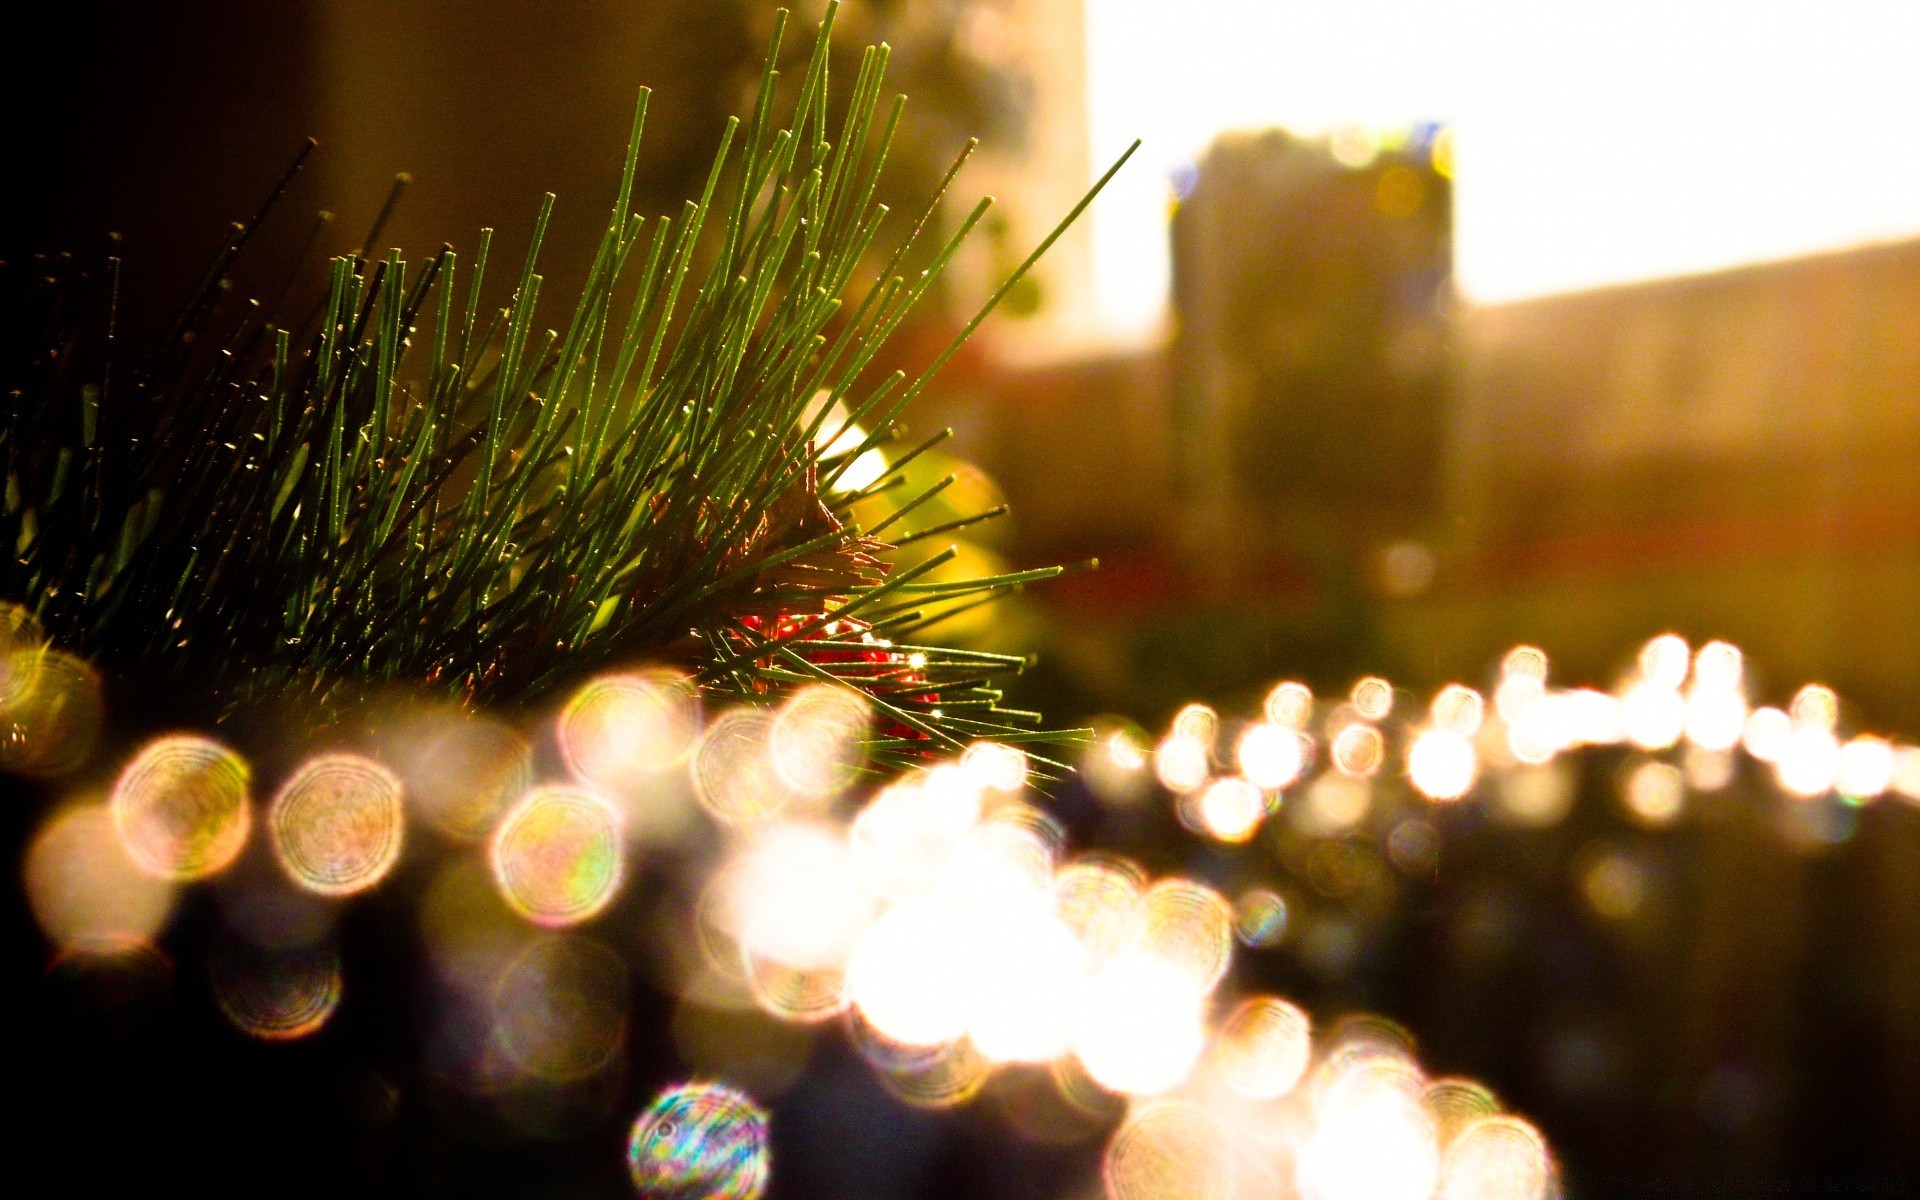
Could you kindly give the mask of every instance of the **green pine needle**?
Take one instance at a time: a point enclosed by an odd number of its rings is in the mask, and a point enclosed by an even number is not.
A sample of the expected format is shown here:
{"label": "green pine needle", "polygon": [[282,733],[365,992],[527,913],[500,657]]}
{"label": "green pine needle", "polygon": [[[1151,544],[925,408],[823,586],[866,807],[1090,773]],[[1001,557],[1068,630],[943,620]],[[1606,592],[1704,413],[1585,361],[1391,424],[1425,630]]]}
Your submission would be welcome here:
{"label": "green pine needle", "polygon": [[[1059,569],[952,582],[922,579],[945,555],[888,574],[887,547],[846,519],[853,504],[885,492],[895,472],[856,493],[838,483],[855,457],[890,438],[902,411],[1106,181],[1105,177],[920,375],[863,386],[875,359],[987,210],[983,199],[921,269],[909,269],[941,197],[900,244],[878,254],[878,183],[901,103],[878,113],[887,48],[867,48],[838,130],[828,130],[828,8],[792,107],[775,120],[781,14],[750,120],[729,122],[700,200],[651,222],[629,211],[648,99],[642,91],[616,201],[582,292],[558,329],[541,325],[538,253],[555,201],[543,200],[528,254],[504,306],[485,301],[490,229],[464,282],[451,247],[421,264],[355,255],[334,259],[324,302],[305,327],[222,313],[226,273],[259,221],[236,227],[179,319],[136,375],[116,375],[110,318],[117,259],[97,273],[54,262],[9,330],[0,451],[5,480],[0,591],[28,606],[57,639],[150,689],[202,688],[223,707],[295,689],[321,707],[384,685],[432,686],[485,706],[538,704],[611,664],[681,660],[710,692],[759,698],[813,679],[860,687],[893,732],[874,742],[876,760],[899,763],[979,738],[1044,740],[991,684],[1023,661],[932,646],[877,647],[872,634],[847,640],[856,620],[906,634]],[[833,401],[871,432],[852,452],[823,452],[840,430],[822,428]],[[872,532],[901,524],[930,493],[905,499]],[[903,542],[950,532],[988,514],[896,536]]]}

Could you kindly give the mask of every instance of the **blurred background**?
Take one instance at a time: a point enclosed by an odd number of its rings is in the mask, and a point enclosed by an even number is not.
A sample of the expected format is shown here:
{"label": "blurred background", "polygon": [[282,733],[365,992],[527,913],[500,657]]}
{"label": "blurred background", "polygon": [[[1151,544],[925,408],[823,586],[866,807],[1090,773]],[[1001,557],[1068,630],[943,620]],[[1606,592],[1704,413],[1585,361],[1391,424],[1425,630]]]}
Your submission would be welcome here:
{"label": "blurred background", "polygon": [[[1910,134],[1920,114],[1920,8],[1884,0],[1823,3],[1219,0],[848,0],[836,34],[849,61],[867,41],[894,45],[893,87],[911,95],[891,187],[920,197],[971,135],[983,141],[957,192],[999,203],[898,355],[924,362],[1136,136],[1143,149],[907,418],[914,431],[956,431],[922,466],[960,516],[1005,499],[1012,517],[966,533],[969,563],[1021,567],[1098,557],[1102,564],[947,627],[955,641],[1040,655],[1016,698],[1062,722],[1158,728],[1195,699],[1244,715],[1287,677],[1339,696],[1365,674],[1423,694],[1451,680],[1486,686],[1510,645],[1543,647],[1558,681],[1611,687],[1653,634],[1729,639],[1745,649],[1754,699],[1779,703],[1809,679],[1834,686],[1858,722],[1920,736],[1920,161]],[[1434,852],[1397,855],[1361,828],[1272,837],[1226,852],[1071,782],[1054,801],[1078,836],[1205,879],[1268,879],[1290,914],[1246,970],[1323,1018],[1379,1011],[1410,1029],[1432,1069],[1478,1076],[1548,1134],[1575,1195],[1904,1193],[1920,1141],[1920,810],[1897,799],[1857,809],[1815,836],[1783,836],[1762,779],[1739,776],[1684,821],[1648,827],[1618,802],[1628,752],[1609,748],[1561,765],[1568,798],[1553,821],[1504,822],[1465,808],[1434,819]],[[521,253],[542,191],[558,192],[547,292],[579,284],[617,171],[636,87],[654,88],[637,209],[668,212],[699,189],[719,129],[754,84],[773,6],[736,0],[549,0],[545,3],[184,0],[169,6],[71,5],[7,18],[1,258],[125,239],[125,320],[133,334],[160,324],[232,220],[246,216],[307,135],[321,145],[239,283],[277,289],[324,209],[323,251],[361,247],[402,171],[412,181],[373,239],[420,256],[498,225],[501,262]],[[775,1175],[779,1195],[1064,1195],[1093,1149],[1015,1145],[972,1116],[934,1118],[890,1105],[843,1048],[819,1047],[808,1079],[775,1110],[787,1161],[829,1165]],[[304,1062],[298,1114],[355,1139],[328,1172],[401,1190],[570,1195],[571,1143],[467,1145],[406,1104],[398,1049],[349,1024],[354,1053]],[[104,1052],[90,1068],[160,1104],[185,1052],[135,1068]],[[221,1087],[286,1095],[261,1064],[227,1050]],[[47,1111],[49,1131],[102,1105],[89,1084]],[[1592,883],[1599,861],[1632,864],[1633,903]],[[45,992],[37,961],[8,968],[24,994]],[[634,1069],[671,1076],[671,1047]],[[16,903],[11,943],[37,937]]]}

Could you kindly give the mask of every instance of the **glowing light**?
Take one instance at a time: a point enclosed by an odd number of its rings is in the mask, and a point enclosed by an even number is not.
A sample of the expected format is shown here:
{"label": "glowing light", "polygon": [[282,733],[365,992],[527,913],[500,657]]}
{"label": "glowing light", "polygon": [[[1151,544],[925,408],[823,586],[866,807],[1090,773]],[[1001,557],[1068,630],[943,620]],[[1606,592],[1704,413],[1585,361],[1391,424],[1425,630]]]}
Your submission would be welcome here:
{"label": "glowing light", "polygon": [[1478,772],[1477,755],[1468,737],[1451,730],[1437,727],[1425,730],[1417,735],[1408,750],[1407,767],[1412,785],[1429,798],[1442,801],[1455,800],[1464,796],[1473,788]]}
{"label": "glowing light", "polygon": [[1366,780],[1331,772],[1320,776],[1308,787],[1304,804],[1295,810],[1302,829],[1320,836],[1335,836],[1353,828],[1365,819],[1371,809],[1372,797],[1370,785]]}
{"label": "glowing light", "polygon": [[880,791],[856,817],[850,831],[850,844],[859,878],[874,895],[888,900],[920,894],[933,886],[948,856],[981,818],[981,794],[969,778],[952,766],[942,766],[917,776],[909,776]]}
{"label": "glowing light", "polygon": [[1385,761],[1386,746],[1384,737],[1376,727],[1361,723],[1345,725],[1334,737],[1331,748],[1331,758],[1336,768],[1344,774],[1357,778],[1369,778],[1378,772]]}
{"label": "glowing light", "polygon": [[160,878],[184,881],[203,879],[228,867],[246,843],[251,823],[248,767],[238,755],[216,741],[177,734],[148,743],[124,768],[113,787],[109,803],[120,842],[136,865]]}
{"label": "glowing light", "polygon": [[1311,1053],[1309,1018],[1298,1007],[1274,997],[1253,997],[1241,1002],[1221,1025],[1212,1048],[1213,1060],[1229,1087],[1242,1096],[1257,1101],[1274,1099],[1291,1092],[1304,1073]]}
{"label": "glowing light", "polygon": [[1197,990],[1203,993],[1212,989],[1226,971],[1232,953],[1233,910],[1217,891],[1186,879],[1173,877],[1161,880],[1148,889],[1142,901],[1141,948],[1158,959],[1185,972]]}
{"label": "glowing light", "polygon": [[769,1173],[769,1138],[766,1114],[744,1094],[718,1083],[690,1082],[663,1091],[636,1120],[628,1144],[628,1166],[639,1193],[654,1200],[757,1200],[765,1191]]}
{"label": "glowing light", "polygon": [[1264,708],[1267,720],[1275,725],[1303,731],[1311,720],[1314,704],[1313,693],[1305,684],[1289,681],[1277,685],[1269,694],[1265,701]]}
{"label": "glowing light", "polygon": [[1299,1152],[1295,1178],[1303,1200],[1427,1200],[1439,1181],[1440,1157],[1435,1126],[1422,1105],[1419,1077],[1409,1066],[1395,1059],[1367,1056],[1336,1071],[1317,1098],[1313,1129]]}
{"label": "glowing light", "polygon": [[1131,805],[1146,793],[1150,777],[1146,771],[1149,759],[1144,736],[1130,723],[1109,718],[1095,726],[1100,732],[1097,740],[1088,747],[1081,759],[1081,776],[1103,802],[1118,806]]}
{"label": "glowing light", "polygon": [[1831,790],[1837,781],[1840,764],[1840,743],[1828,729],[1818,725],[1799,725],[1793,729],[1774,764],[1779,782],[1787,791],[1803,797],[1814,797]]}
{"label": "glowing light", "polygon": [[97,673],[83,660],[61,652],[36,648],[16,651],[0,661],[0,689],[14,695],[0,710],[0,769],[37,778],[59,778],[80,769],[90,758],[99,736],[103,713],[101,686]]}
{"label": "glowing light", "polygon": [[1274,723],[1262,722],[1250,726],[1243,734],[1236,747],[1236,760],[1242,774],[1257,787],[1269,790],[1277,790],[1292,785],[1306,765],[1306,744],[1301,734],[1292,728]]}
{"label": "glowing light", "polygon": [[1499,774],[1496,779],[1498,785],[1495,795],[1497,802],[1496,814],[1515,825],[1530,828],[1544,828],[1556,825],[1570,812],[1574,798],[1573,779],[1563,765],[1526,766]]}
{"label": "glowing light", "polygon": [[980,742],[972,745],[963,753],[960,763],[961,769],[973,777],[982,789],[1009,794],[1019,792],[1026,786],[1029,771],[1028,756],[1018,748],[997,743]]}
{"label": "glowing light", "polygon": [[829,800],[851,783],[861,765],[865,739],[870,723],[870,706],[863,696],[847,687],[819,684],[801,687],[782,704],[767,736],[767,750],[779,781],[805,801]]}
{"label": "glowing light", "polygon": [[1478,734],[1484,721],[1485,701],[1479,692],[1463,685],[1449,683],[1436,694],[1430,706],[1430,715],[1436,727],[1465,738],[1471,738]]}
{"label": "glowing light", "polygon": [[1920,747],[1902,746],[1896,750],[1892,787],[1903,798],[1912,801],[1920,801]]}
{"label": "glowing light", "polygon": [[1091,1078],[1108,1090],[1131,1095],[1154,1095],[1175,1088],[1187,1078],[1205,1046],[1204,993],[1186,970],[1150,954],[1130,953],[1118,956],[1092,974],[1075,1031],[1075,1052]]}
{"label": "glowing light", "polygon": [[[749,979],[763,1008],[790,1019],[817,1019],[839,1011],[845,999],[839,976],[858,938],[876,916],[876,901],[861,883],[852,852],[842,837],[823,828],[786,825],[773,828],[757,840],[727,873],[728,922],[746,958]],[[821,978],[802,980],[762,969],[762,960],[796,972],[818,974]]]}
{"label": "glowing light", "polygon": [[1772,707],[1760,707],[1749,714],[1742,737],[1743,745],[1749,755],[1761,762],[1773,763],[1778,761],[1792,735],[1793,722],[1785,711]]}
{"label": "glowing light", "polygon": [[1232,1162],[1225,1149],[1224,1132],[1204,1108],[1184,1100],[1171,1100],[1154,1103],[1133,1114],[1111,1139],[1105,1157],[1103,1176],[1108,1200],[1228,1200],[1236,1191]]}
{"label": "glowing light", "polygon": [[1210,754],[1206,743],[1195,737],[1174,732],[1161,742],[1154,752],[1154,767],[1156,776],[1167,789],[1176,793],[1194,792],[1206,781],[1210,768]]}
{"label": "glowing light", "polygon": [[269,814],[269,827],[276,856],[291,879],[305,889],[326,896],[348,896],[376,885],[392,870],[400,855],[404,826],[401,783],[393,773],[374,761],[352,754],[326,754],[307,761],[289,778],[274,797]]}
{"label": "glowing light", "polygon": [[548,786],[531,790],[501,819],[490,844],[490,864],[496,885],[511,908],[537,925],[562,926],[581,922],[599,913],[611,902],[622,882],[620,815],[595,793],[572,787]]}
{"label": "glowing light", "polygon": [[578,935],[556,934],[538,937],[515,958],[493,987],[491,998],[492,1029],[496,1042],[519,1071],[534,1078],[563,1082],[588,1078],[610,1062],[624,1045],[628,1006],[627,967],[616,954],[601,943]]}
{"label": "glowing light", "polygon": [[1794,697],[1788,709],[1794,724],[1822,729],[1831,732],[1836,728],[1839,716],[1839,699],[1832,689],[1816,684],[1810,684],[1801,688]]}
{"label": "glowing light", "polygon": [[1623,852],[1611,851],[1598,856],[1587,868],[1581,879],[1582,889],[1588,902],[1597,914],[1614,920],[1626,920],[1638,914],[1647,897],[1649,882],[1645,870],[1638,861]]}
{"label": "glowing light", "polygon": [[1552,1160],[1545,1143],[1537,1131],[1523,1121],[1509,1116],[1485,1116],[1471,1122],[1448,1143],[1442,1162],[1440,1187],[1436,1200],[1544,1200],[1554,1193]]}
{"label": "glowing light", "polygon": [[662,670],[600,677],[586,684],[569,701],[557,719],[557,737],[564,760],[577,779],[619,796],[645,792],[684,760],[699,729],[699,717],[691,685],[682,677]]}
{"label": "glowing light", "polygon": [[1687,705],[1680,693],[1667,685],[1650,679],[1632,685],[1620,698],[1621,728],[1627,740],[1645,750],[1665,749],[1677,743],[1686,729]]}
{"label": "glowing light", "polygon": [[1697,687],[1726,691],[1737,691],[1743,686],[1744,662],[1742,651],[1726,641],[1712,641],[1702,646],[1694,657],[1693,676]]}
{"label": "glowing light", "polygon": [[1054,879],[1055,912],[1086,951],[1092,965],[1102,964],[1132,942],[1140,923],[1143,877],[1138,867],[1127,861],[1091,857],[1076,862],[1061,870]]}
{"label": "glowing light", "polygon": [[1508,679],[1529,679],[1544,684],[1548,676],[1548,658],[1544,651],[1535,647],[1523,645],[1512,648],[1503,658],[1501,668],[1502,675]]}
{"label": "glowing light", "polygon": [[864,932],[852,953],[846,972],[846,992],[868,1023],[885,1038],[906,1046],[929,1046],[958,1039],[966,1030],[971,979],[963,948],[968,944],[966,920],[952,903],[925,896],[894,905]]}
{"label": "glowing light", "polygon": [[1210,752],[1218,734],[1219,720],[1218,715],[1210,706],[1194,703],[1185,706],[1177,713],[1171,725],[1172,735],[1197,741]]}
{"label": "glowing light", "polygon": [[794,799],[776,775],[768,744],[774,721],[765,713],[752,707],[739,707],[719,715],[702,736],[692,757],[692,776],[698,800],[721,823],[739,828],[780,816]]}
{"label": "glowing light", "polygon": [[462,842],[478,842],[486,837],[507,807],[532,785],[532,746],[516,729],[500,721],[464,712],[430,711],[406,717],[383,737],[380,757],[397,771],[411,806],[427,823],[446,836]]}
{"label": "glowing light", "polygon": [[1739,744],[1746,728],[1748,713],[1745,699],[1737,690],[1699,683],[1687,694],[1684,726],[1686,739],[1703,750],[1726,751]]}
{"label": "glowing light", "polygon": [[1639,764],[1628,776],[1622,793],[1630,813],[1649,826],[1663,826],[1671,823],[1680,815],[1685,799],[1686,783],[1680,769],[1668,763],[1651,761]]}
{"label": "glowing light", "polygon": [[1355,683],[1350,694],[1350,700],[1355,710],[1365,721],[1383,721],[1392,711],[1394,698],[1392,685],[1386,680],[1378,677],[1365,677]]}
{"label": "glowing light", "polygon": [[1685,682],[1692,657],[1691,649],[1685,639],[1675,634],[1664,634],[1648,641],[1638,656],[1638,667],[1642,679],[1656,687],[1677,692]]}
{"label": "glowing light", "polygon": [[1251,838],[1266,815],[1266,801],[1260,787],[1244,778],[1226,777],[1214,780],[1199,797],[1199,811],[1202,822],[1208,834],[1220,841],[1232,844],[1244,842]]}
{"label": "glowing light", "polygon": [[1234,934],[1241,943],[1252,948],[1264,948],[1276,944],[1285,936],[1288,918],[1288,909],[1284,898],[1270,889],[1256,887],[1243,892],[1234,904]]}
{"label": "glowing light", "polygon": [[[1435,1120],[1442,1145],[1447,1145],[1466,1128],[1481,1118],[1494,1115],[1500,1110],[1494,1095],[1484,1086],[1472,1080],[1454,1078],[1438,1079],[1428,1085],[1424,1097],[1425,1106]],[[1443,1157],[1443,1178],[1446,1169]]]}
{"label": "glowing light", "polygon": [[105,805],[77,805],[59,810],[40,827],[27,851],[24,872],[26,893],[36,920],[49,939],[63,949],[92,954],[120,953],[144,945],[156,935],[171,913],[174,891],[168,884],[134,867],[117,839],[112,816]]}
{"label": "glowing light", "polygon": [[210,960],[210,982],[215,1002],[228,1021],[245,1034],[266,1041],[290,1041],[309,1036],[323,1027],[337,1010],[344,992],[339,953],[330,943],[291,950],[266,951],[231,943],[216,949]]}
{"label": "glowing light", "polygon": [[1871,799],[1882,795],[1892,786],[1896,765],[1895,751],[1891,744],[1881,738],[1860,735],[1841,745],[1836,766],[1834,788],[1841,795],[1862,800]]}
{"label": "glowing light", "polygon": [[981,1055],[967,1038],[928,1046],[908,1046],[889,1041],[858,1019],[848,1025],[855,1046],[865,1060],[875,1068],[888,1091],[907,1104],[924,1109],[945,1109],[966,1103],[979,1095],[992,1075],[994,1064]]}
{"label": "glowing light", "polygon": [[967,1032],[972,1045],[990,1062],[1044,1062],[1068,1052],[1072,1040],[1073,1024],[1085,983],[1086,953],[1069,927],[1048,908],[1038,904],[1004,904],[988,907],[985,920],[978,920]]}
{"label": "glowing light", "polygon": [[1728,785],[1734,777],[1735,763],[1733,755],[1725,751],[1711,751],[1695,746],[1688,749],[1683,759],[1682,769],[1687,787],[1704,792],[1718,791]]}

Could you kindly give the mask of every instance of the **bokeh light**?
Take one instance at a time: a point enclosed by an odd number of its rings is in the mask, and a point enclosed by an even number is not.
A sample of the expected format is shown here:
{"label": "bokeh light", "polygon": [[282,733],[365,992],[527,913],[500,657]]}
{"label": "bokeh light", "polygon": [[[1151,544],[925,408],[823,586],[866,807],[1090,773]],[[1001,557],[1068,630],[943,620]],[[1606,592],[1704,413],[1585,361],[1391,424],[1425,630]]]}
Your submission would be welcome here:
{"label": "bokeh light", "polygon": [[1555,1193],[1553,1162],[1543,1138],[1526,1122],[1510,1116],[1486,1115],[1471,1122],[1448,1142],[1443,1158],[1437,1200],[1546,1200]]}
{"label": "bokeh light", "polygon": [[1369,724],[1354,722],[1343,727],[1332,737],[1331,756],[1336,768],[1342,773],[1355,778],[1369,778],[1378,772],[1384,763],[1386,755],[1386,742],[1379,729]]}
{"label": "bokeh light", "polygon": [[769,1140],[766,1114],[745,1094],[719,1083],[690,1082],[663,1091],[636,1120],[628,1142],[628,1164],[633,1181],[642,1196],[655,1200],[754,1200],[764,1193],[769,1175]]}
{"label": "bokeh light", "polygon": [[581,781],[623,797],[642,795],[686,758],[700,726],[695,693],[683,675],[655,670],[603,676],[588,683],[570,699],[558,717],[556,732],[562,754],[570,771]]}
{"label": "bokeh light", "polygon": [[1154,749],[1153,764],[1156,776],[1164,787],[1176,793],[1186,793],[1198,790],[1207,780],[1210,770],[1210,751],[1208,741],[1176,729]]}
{"label": "bokeh light", "polygon": [[1840,747],[1835,772],[1834,789],[1844,796],[1859,800],[1869,800],[1882,795],[1892,786],[1895,768],[1895,750],[1885,739],[1863,735],[1851,739]]}
{"label": "bokeh light", "polygon": [[1356,681],[1350,693],[1350,701],[1354,709],[1362,719],[1372,722],[1382,721],[1392,712],[1394,698],[1393,689],[1390,682],[1382,678],[1369,676]]}
{"label": "bokeh light", "polygon": [[843,972],[855,944],[876,916],[877,900],[862,883],[846,837],[827,828],[787,824],[770,828],[753,841],[725,871],[722,921],[740,948],[746,978],[761,1006],[793,1021],[817,1019],[837,1013],[844,1004]]}
{"label": "bokeh light", "polygon": [[871,719],[870,705],[861,694],[845,686],[818,684],[798,688],[779,708],[767,737],[768,751],[779,782],[806,803],[830,800],[851,783],[861,766],[865,740]]}
{"label": "bokeh light", "polygon": [[381,731],[379,756],[399,775],[409,804],[428,825],[455,841],[470,843],[483,841],[507,807],[532,784],[533,755],[531,743],[516,729],[501,721],[463,711],[431,709],[406,715]]}
{"label": "bokeh light", "polygon": [[138,869],[124,852],[107,805],[82,803],[58,809],[39,827],[27,851],[24,868],[25,891],[37,922],[50,940],[62,950],[94,954],[110,954],[131,950],[152,941],[171,913],[175,891],[168,883]]}
{"label": "bokeh light", "polygon": [[233,1026],[249,1036],[266,1041],[290,1041],[309,1036],[325,1026],[341,1003],[344,987],[339,950],[330,942],[289,949],[264,949],[231,939],[216,947],[209,959],[209,981],[216,1005]]}
{"label": "bokeh light", "polygon": [[1152,885],[1142,899],[1139,944],[1150,955],[1185,972],[1197,990],[1207,992],[1221,979],[1231,961],[1233,918],[1231,906],[1215,890],[1181,877],[1169,877]]}
{"label": "bokeh light", "polygon": [[1266,799],[1259,786],[1241,777],[1225,777],[1212,781],[1200,795],[1198,809],[1205,831],[1215,839],[1228,843],[1243,843],[1253,836],[1266,814]]}
{"label": "bokeh light", "polygon": [[1280,726],[1298,731],[1306,729],[1312,717],[1314,702],[1313,692],[1305,684],[1289,681],[1277,685],[1269,694],[1264,704],[1264,711],[1268,721]]}
{"label": "bokeh light", "polygon": [[496,1043],[519,1071],[540,1079],[556,1081],[584,1080],[611,1061],[624,1044],[629,1000],[626,965],[610,948],[588,937],[570,933],[548,933],[534,939],[503,972],[491,991],[492,1026]]}
{"label": "bokeh light", "polygon": [[129,857],[140,867],[161,878],[183,881],[199,880],[225,869],[243,849],[251,827],[250,771],[239,755],[218,742],[189,734],[161,737],[142,748],[121,772],[112,789],[109,803],[120,840]]}
{"label": "bokeh light", "polygon": [[1305,1013],[1289,1002],[1268,995],[1243,1000],[1221,1024],[1212,1047],[1213,1062],[1228,1086],[1241,1096],[1258,1102],[1277,1098],[1291,1092],[1306,1070],[1311,1054],[1310,1023]]}
{"label": "bokeh light", "polygon": [[310,760],[295,771],[274,797],[269,814],[269,827],[276,856],[291,879],[304,888],[325,896],[348,896],[376,885],[390,872],[400,857],[404,828],[403,789],[398,777],[377,762],[354,754],[326,754]]}
{"label": "bokeh light", "polygon": [[[781,816],[796,798],[777,773],[771,743],[776,720],[761,709],[742,706],[721,714],[700,737],[692,756],[692,777],[696,794],[703,807],[721,824],[738,828]],[[831,772],[834,768],[817,766],[813,769]]]}
{"label": "bokeh light", "polygon": [[1398,1057],[1369,1053],[1345,1061],[1337,1055],[1328,1061],[1329,1078],[1320,1081],[1311,1133],[1299,1150],[1295,1177],[1303,1200],[1427,1200],[1439,1181],[1440,1156],[1435,1125],[1421,1103],[1422,1083],[1415,1068]]}
{"label": "bokeh light", "polygon": [[1469,737],[1449,728],[1436,726],[1422,731],[1415,736],[1407,754],[1407,773],[1415,788],[1431,799],[1443,801],[1455,800],[1465,796],[1473,787],[1478,771],[1477,756]]}
{"label": "bokeh light", "polygon": [[103,718],[103,701],[99,674],[83,660],[60,651],[36,647],[13,651],[0,661],[0,687],[13,695],[0,709],[0,769],[31,777],[51,779],[73,774],[89,761],[99,737]]}
{"label": "bokeh light", "polygon": [[1227,1200],[1235,1194],[1233,1163],[1225,1148],[1225,1132],[1204,1107],[1184,1100],[1170,1100],[1153,1103],[1132,1114],[1108,1145],[1103,1174],[1109,1200]]}
{"label": "bokeh light", "polygon": [[1667,762],[1649,761],[1638,764],[1628,775],[1623,788],[1623,798],[1629,811],[1641,822],[1656,827],[1670,824],[1678,818],[1685,802],[1686,782],[1681,769]]}
{"label": "bokeh light", "polygon": [[539,925],[562,926],[584,921],[604,910],[616,894],[623,880],[622,843],[619,813],[597,794],[572,786],[544,786],[528,792],[502,819],[490,843],[490,866],[500,893],[514,911]]}
{"label": "bokeh light", "polygon": [[1248,726],[1236,746],[1236,762],[1243,776],[1259,788],[1277,790],[1287,787],[1296,781],[1306,766],[1308,744],[1302,734],[1292,727],[1271,722],[1261,722]]}
{"label": "bokeh light", "polygon": [[1205,1047],[1205,993],[1189,972],[1152,954],[1132,952],[1116,956],[1092,975],[1076,1025],[1074,1050],[1089,1075],[1105,1089],[1129,1095],[1154,1095],[1169,1091],[1185,1081]]}
{"label": "bokeh light", "polygon": [[1241,944],[1257,949],[1273,946],[1285,937],[1288,921],[1288,907],[1282,895],[1268,888],[1253,887],[1240,894],[1234,905],[1234,934]]}

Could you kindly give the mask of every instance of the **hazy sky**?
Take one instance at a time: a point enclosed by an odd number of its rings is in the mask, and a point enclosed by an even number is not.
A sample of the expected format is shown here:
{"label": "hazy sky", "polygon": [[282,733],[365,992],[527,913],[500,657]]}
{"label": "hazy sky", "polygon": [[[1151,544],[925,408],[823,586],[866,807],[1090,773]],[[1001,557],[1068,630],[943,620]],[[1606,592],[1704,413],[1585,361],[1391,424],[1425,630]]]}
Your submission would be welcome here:
{"label": "hazy sky", "polygon": [[1105,322],[1120,333],[1153,329],[1163,309],[1167,275],[1165,225],[1170,171],[1196,158],[1219,130],[1281,125],[1309,133],[1342,124],[1402,125],[1417,120],[1446,120],[1456,129],[1457,277],[1468,298],[1486,302],[1683,273],[1920,233],[1920,0],[1659,0],[1179,0],[1087,0],[1092,157],[1102,166],[1138,135],[1143,153],[1094,209],[1096,277]]}

